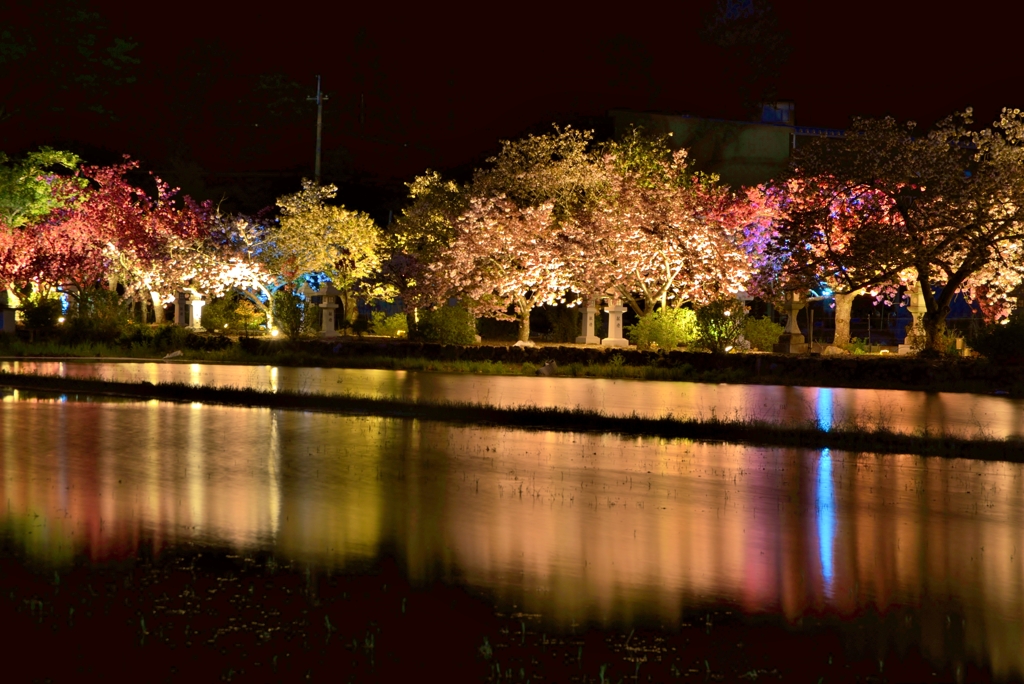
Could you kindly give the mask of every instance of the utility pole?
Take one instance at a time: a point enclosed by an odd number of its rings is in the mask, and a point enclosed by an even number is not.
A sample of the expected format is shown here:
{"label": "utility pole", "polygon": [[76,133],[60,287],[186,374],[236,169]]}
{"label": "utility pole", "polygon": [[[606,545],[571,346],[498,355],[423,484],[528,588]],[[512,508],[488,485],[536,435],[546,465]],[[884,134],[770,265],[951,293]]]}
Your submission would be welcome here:
{"label": "utility pole", "polygon": [[317,92],[315,97],[307,97],[308,101],[316,102],[317,108],[316,144],[314,178],[315,183],[319,185],[321,178],[321,154],[322,132],[322,109],[323,101],[328,99],[327,95],[322,94],[321,87],[321,76],[317,74]]}

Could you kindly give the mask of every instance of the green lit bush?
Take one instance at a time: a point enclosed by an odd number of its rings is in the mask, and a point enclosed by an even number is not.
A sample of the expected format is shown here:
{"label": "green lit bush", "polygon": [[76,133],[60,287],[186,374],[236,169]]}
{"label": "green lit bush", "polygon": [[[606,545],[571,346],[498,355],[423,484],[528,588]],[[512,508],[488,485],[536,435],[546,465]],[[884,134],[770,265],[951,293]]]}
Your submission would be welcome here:
{"label": "green lit bush", "polygon": [[310,304],[294,291],[286,288],[277,291],[273,297],[274,319],[277,326],[289,339],[295,340],[307,336],[315,334],[319,316],[318,308]]}
{"label": "green lit bush", "polygon": [[371,314],[369,327],[371,334],[392,337],[399,337],[408,335],[408,327],[407,318],[404,313],[389,315],[382,311],[376,311]]}
{"label": "green lit bush", "polygon": [[742,335],[750,343],[751,347],[760,351],[771,352],[784,331],[784,327],[767,317],[757,318],[746,318]]}
{"label": "green lit bush", "polygon": [[42,296],[30,296],[22,300],[21,309],[24,324],[31,329],[48,329],[53,327],[57,324],[62,312],[62,304],[59,299]]}
{"label": "green lit bush", "polygon": [[641,317],[635,325],[627,326],[626,331],[631,343],[636,345],[639,349],[646,350],[656,347],[663,350],[671,350],[681,345],[691,346],[697,338],[697,321],[695,312],[690,309],[662,308],[654,312]]}
{"label": "green lit bush", "polygon": [[475,317],[464,308],[460,306],[446,305],[433,310],[421,310],[417,327],[417,337],[423,341],[446,344],[474,344],[476,339]]}
{"label": "green lit bush", "polygon": [[237,302],[234,296],[228,295],[207,303],[202,309],[201,322],[202,327],[208,330],[221,332],[227,329],[233,330],[243,328],[240,316],[237,312]]}
{"label": "green lit bush", "polygon": [[743,332],[746,311],[744,305],[737,299],[727,298],[713,301],[696,309],[696,325],[697,329],[696,346],[714,353],[723,353],[736,344]]}

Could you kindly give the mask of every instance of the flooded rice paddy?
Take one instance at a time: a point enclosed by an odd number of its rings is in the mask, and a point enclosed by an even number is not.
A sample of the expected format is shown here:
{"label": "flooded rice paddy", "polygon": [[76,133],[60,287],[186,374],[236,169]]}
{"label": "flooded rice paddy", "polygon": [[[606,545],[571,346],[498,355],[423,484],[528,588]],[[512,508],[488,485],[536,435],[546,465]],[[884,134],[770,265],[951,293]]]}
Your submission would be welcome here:
{"label": "flooded rice paddy", "polygon": [[183,383],[214,387],[231,387],[316,393],[343,393],[359,396],[415,400],[469,402],[501,406],[579,407],[612,415],[640,414],[655,417],[670,413],[678,417],[741,419],[751,418],[794,425],[812,422],[820,425],[855,422],[866,427],[883,427],[898,431],[995,437],[1024,437],[1024,399],[973,394],[841,388],[719,384],[557,377],[489,376],[403,371],[170,363],[109,363],[30,361],[2,361],[0,371],[101,379],[126,382]]}
{"label": "flooded rice paddy", "polygon": [[[536,617],[555,635],[594,627],[626,632],[643,625],[674,631],[695,615],[707,615],[707,632],[722,611],[796,630],[812,619],[859,626],[859,646],[878,659],[879,671],[893,654],[914,655],[943,675],[961,680],[965,671],[1000,680],[1024,679],[1024,465],[931,458],[779,449],[606,436],[461,427],[419,421],[150,402],[109,402],[37,398],[8,391],[0,408],[0,531],[7,554],[44,578],[73,568],[219,548],[239,557],[269,557],[319,572],[353,573],[391,561],[411,587],[457,588],[488,599],[503,612]],[[379,377],[365,371],[331,371],[348,381]],[[396,383],[377,392],[402,392],[402,374],[392,374]],[[784,388],[736,388],[780,393]],[[596,682],[599,663],[586,672]]]}

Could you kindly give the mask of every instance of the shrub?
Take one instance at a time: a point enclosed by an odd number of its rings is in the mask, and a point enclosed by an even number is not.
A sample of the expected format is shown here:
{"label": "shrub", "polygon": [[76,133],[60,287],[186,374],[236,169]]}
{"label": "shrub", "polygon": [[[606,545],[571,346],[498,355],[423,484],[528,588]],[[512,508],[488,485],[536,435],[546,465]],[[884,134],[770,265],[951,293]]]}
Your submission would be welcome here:
{"label": "shrub", "polygon": [[696,313],[697,336],[696,343],[699,347],[715,353],[724,353],[727,347],[732,347],[739,339],[743,331],[745,315],[745,308],[740,300],[729,298],[716,300],[697,308]]}
{"label": "shrub", "polygon": [[316,330],[318,319],[317,307],[311,305],[295,292],[288,289],[280,289],[274,295],[274,320],[281,331],[292,340],[298,339],[303,336],[313,334]]}
{"label": "shrub", "polygon": [[242,328],[248,334],[249,329],[254,329],[264,323],[265,319],[265,314],[257,309],[255,305],[249,300],[244,298],[240,298],[234,310],[234,313]]}
{"label": "shrub", "polygon": [[237,329],[242,327],[240,318],[237,312],[237,303],[234,295],[227,295],[206,304],[202,309],[201,322],[202,327],[212,331],[222,331],[226,329]]}
{"label": "shrub", "polygon": [[472,344],[476,342],[475,317],[464,308],[460,306],[446,305],[433,310],[424,310],[420,312],[417,330],[417,336],[424,341],[446,344]]}
{"label": "shrub", "polygon": [[750,343],[753,348],[762,351],[771,352],[784,331],[784,327],[767,317],[762,317],[757,319],[751,318],[745,320],[743,335]]}
{"label": "shrub", "polygon": [[370,331],[372,334],[393,337],[405,336],[408,332],[407,316],[403,313],[388,315],[382,311],[376,311],[371,314],[370,323]]}
{"label": "shrub", "polygon": [[83,291],[80,295],[79,306],[70,308],[69,313],[74,312],[64,329],[62,334],[64,341],[72,344],[86,341],[111,343],[118,339],[132,323],[128,306],[115,291],[99,288]]}
{"label": "shrub", "polygon": [[62,312],[62,304],[59,299],[42,296],[35,296],[22,299],[21,309],[24,323],[28,328],[39,329],[51,328],[56,325]]}
{"label": "shrub", "polygon": [[662,350],[670,351],[680,345],[691,345],[697,338],[696,315],[692,309],[663,308],[641,317],[636,324],[625,327],[630,342],[645,350],[655,345]]}

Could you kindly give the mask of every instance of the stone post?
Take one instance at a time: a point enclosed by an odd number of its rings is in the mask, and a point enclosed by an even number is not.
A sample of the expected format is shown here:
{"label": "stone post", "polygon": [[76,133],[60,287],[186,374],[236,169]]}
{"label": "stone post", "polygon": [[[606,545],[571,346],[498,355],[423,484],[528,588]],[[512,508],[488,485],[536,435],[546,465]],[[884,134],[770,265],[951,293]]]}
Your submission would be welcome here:
{"label": "stone post", "polygon": [[786,326],[783,333],[773,348],[774,353],[798,354],[807,352],[809,347],[806,343],[797,322],[797,316],[800,310],[804,308],[806,302],[798,292],[787,292],[783,307],[787,314]]}
{"label": "stone post", "polygon": [[320,291],[322,301],[319,306],[322,310],[321,327],[321,336],[326,337],[337,337],[337,331],[335,327],[336,311],[338,309],[337,296],[338,292],[333,286],[333,284],[328,283],[328,285]]}
{"label": "stone post", "polygon": [[0,325],[2,325],[0,332],[13,334],[16,330],[16,324],[15,309],[11,308],[9,297],[11,296],[7,290],[0,290]]}
{"label": "stone post", "polygon": [[601,340],[601,345],[607,347],[628,347],[629,343],[622,335],[623,331],[622,318],[627,308],[622,306],[621,299],[616,297],[611,297],[609,301],[609,305],[604,308],[609,317],[608,322],[608,337]]}
{"label": "stone post", "polygon": [[1,309],[0,307],[0,321],[2,321],[2,329],[0,332],[12,334],[16,332],[16,325],[15,310],[7,307],[5,303]]}
{"label": "stone post", "polygon": [[191,307],[191,319],[188,326],[195,331],[201,331],[205,330],[201,324],[201,313],[206,301],[197,293],[193,293],[189,303]]}
{"label": "stone post", "polygon": [[907,309],[912,317],[912,323],[907,327],[904,342],[898,346],[898,354],[911,354],[917,352],[914,348],[916,339],[918,349],[922,348],[925,334],[923,323],[923,317],[927,311],[927,307],[921,287],[919,282],[914,282],[907,290],[910,299]]}
{"label": "stone post", "polygon": [[582,309],[581,334],[575,341],[578,344],[601,344],[601,339],[595,335],[595,316],[597,312],[597,302],[595,298],[591,296],[587,296],[585,300],[585,305]]}
{"label": "stone post", "polygon": [[183,292],[178,292],[175,301],[175,324],[181,327],[189,327],[189,320],[188,309],[186,299],[186,294]]}

